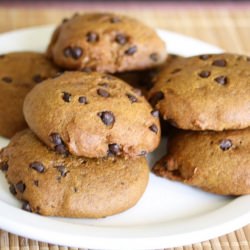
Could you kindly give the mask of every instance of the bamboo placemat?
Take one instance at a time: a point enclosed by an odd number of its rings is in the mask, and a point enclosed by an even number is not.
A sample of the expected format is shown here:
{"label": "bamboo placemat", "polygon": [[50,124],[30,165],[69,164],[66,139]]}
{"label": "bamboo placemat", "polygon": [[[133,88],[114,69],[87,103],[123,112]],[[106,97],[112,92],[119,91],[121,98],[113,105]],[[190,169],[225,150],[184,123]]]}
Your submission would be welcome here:
{"label": "bamboo placemat", "polygon": [[[119,4],[115,5],[91,4],[83,5],[75,4],[60,6],[60,4],[50,5],[49,9],[46,5],[30,6],[0,6],[0,32],[10,31],[19,28],[55,23],[59,23],[63,17],[71,16],[75,12],[81,10],[87,11],[92,10],[115,11],[127,14],[138,18],[152,26],[170,30],[195,37],[220,47],[227,51],[246,54],[250,55],[250,4],[222,4],[215,6],[207,4],[206,6],[197,4],[180,5],[176,4],[151,4],[138,5],[134,4],[123,5]],[[234,249],[236,250],[241,249],[245,250],[250,249],[250,225],[236,231],[220,237],[207,241],[187,246],[172,248],[178,250],[186,249],[203,250],[213,249],[220,250]],[[79,250],[81,249],[64,247],[43,243],[17,236],[7,232],[0,230],[0,250]]]}

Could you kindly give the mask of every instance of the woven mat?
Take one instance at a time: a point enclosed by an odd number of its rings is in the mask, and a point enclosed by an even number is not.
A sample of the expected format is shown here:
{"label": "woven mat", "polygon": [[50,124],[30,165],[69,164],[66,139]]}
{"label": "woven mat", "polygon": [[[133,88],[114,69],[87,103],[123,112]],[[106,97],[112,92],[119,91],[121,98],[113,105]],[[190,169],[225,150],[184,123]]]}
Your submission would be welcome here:
{"label": "woven mat", "polygon": [[[237,5],[220,5],[215,7],[211,5],[206,6],[198,5],[190,5],[186,6],[166,4],[151,4],[149,7],[147,4],[127,6],[113,5],[92,5],[82,6],[83,10],[102,10],[124,12],[128,15],[135,16],[152,26],[162,28],[192,36],[218,46],[227,51],[247,54],[250,55],[250,5],[245,4]],[[82,7],[73,5],[66,6],[52,6],[48,9],[45,5],[33,6],[18,6],[20,7],[10,6],[0,7],[0,32],[2,32],[24,27],[55,23],[59,23],[63,17],[70,16]],[[250,225],[241,229],[221,237],[200,243],[182,247],[172,248],[177,250],[186,249],[204,250],[211,249],[226,249],[241,249],[245,250],[250,249]],[[58,246],[26,239],[0,230],[0,250],[7,250],[74,250],[78,248],[71,248]]]}

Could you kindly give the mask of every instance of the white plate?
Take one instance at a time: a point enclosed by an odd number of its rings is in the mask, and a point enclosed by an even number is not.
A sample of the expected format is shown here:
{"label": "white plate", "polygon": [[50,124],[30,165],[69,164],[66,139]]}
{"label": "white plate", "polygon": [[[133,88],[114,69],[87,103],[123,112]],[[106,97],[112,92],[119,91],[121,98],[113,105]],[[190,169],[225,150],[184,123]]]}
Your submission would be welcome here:
{"label": "white plate", "polygon": [[[244,196],[236,198],[212,195],[182,184],[165,180],[151,174],[149,184],[145,193],[137,205],[126,212],[103,219],[70,219],[45,217],[26,212],[20,209],[20,203],[9,193],[7,183],[1,173],[0,178],[0,227],[10,232],[30,238],[51,243],[76,247],[84,247],[98,249],[148,249],[178,246],[209,239],[236,229],[250,222],[250,196]],[[0,53],[25,50],[44,51],[51,35],[54,26],[46,26],[7,33],[0,36]],[[169,52],[188,56],[203,53],[213,53],[222,52],[218,48],[192,38],[170,32],[159,30],[159,34],[167,42]],[[164,141],[154,156],[154,160],[164,153],[165,147]],[[0,146],[4,146],[8,141],[2,138],[0,142]]]}

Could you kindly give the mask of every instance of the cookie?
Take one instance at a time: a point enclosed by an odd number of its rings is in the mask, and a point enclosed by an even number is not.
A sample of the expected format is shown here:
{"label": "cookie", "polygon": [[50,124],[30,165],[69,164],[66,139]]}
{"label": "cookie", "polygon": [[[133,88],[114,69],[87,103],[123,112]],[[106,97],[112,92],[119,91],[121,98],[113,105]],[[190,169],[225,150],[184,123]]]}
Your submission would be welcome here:
{"label": "cookie", "polygon": [[124,81],[130,85],[134,88],[138,90],[138,93],[140,93],[144,96],[146,97],[148,92],[151,87],[152,89],[152,80],[157,71],[157,68],[155,68],[150,70],[136,71],[131,71],[120,73],[115,74],[115,76]]}
{"label": "cookie", "polygon": [[171,63],[175,61],[175,59],[181,57],[173,54],[169,54],[164,64],[155,68],[146,70],[138,71],[131,71],[114,74],[117,77],[128,83],[135,88],[136,88],[141,91],[144,96],[147,96],[148,92],[153,86],[154,79],[157,74],[161,69],[163,67],[170,66]]}
{"label": "cookie", "polygon": [[47,51],[48,56],[58,65],[66,69],[71,69],[75,70],[81,69],[85,71],[93,70],[93,71],[113,73],[134,70],[139,70],[154,67],[164,62],[166,55],[166,48],[165,44],[158,36],[156,31],[135,19],[117,14],[105,13],[89,13],[91,14],[75,15],[68,20],[64,20],[62,24],[56,29],[53,35]]}
{"label": "cookie", "polygon": [[250,60],[248,57],[224,53],[226,54],[203,55],[186,58],[177,59],[171,66],[164,69],[156,76],[156,82],[149,94],[149,99],[153,106],[159,110],[165,120],[167,120],[175,126],[183,129],[194,130],[213,130],[218,131],[234,129],[242,129],[250,126],[250,70],[249,72]]}
{"label": "cookie", "polygon": [[158,111],[153,110],[149,103],[130,86],[115,77],[100,73],[94,72],[90,73],[78,72],[67,72],[56,78],[45,81],[41,85],[37,85],[26,97],[24,103],[24,116],[29,126],[38,137],[51,148],[63,154],[71,153],[78,156],[93,157],[97,158],[109,155],[137,156],[142,155],[152,151],[158,146],[160,139],[160,128],[158,115]]}
{"label": "cookie", "polygon": [[163,157],[153,168],[153,172],[158,175],[175,181],[179,181],[189,185],[191,185],[213,193],[225,195],[237,195],[250,194],[250,184],[249,180],[250,176],[250,129],[249,128],[242,130],[230,130],[219,132],[212,131],[208,132],[180,131],[171,138],[168,144],[168,151],[167,156]]}
{"label": "cookie", "polygon": [[145,158],[141,157],[125,160],[119,157],[114,158],[110,157],[99,159],[92,159],[76,157],[71,155],[67,157],[58,154],[53,151],[40,142],[34,134],[29,130],[25,130],[15,135],[11,140],[10,144],[1,152],[0,158],[2,169],[6,172],[6,176],[10,184],[10,190],[19,200],[23,201],[23,208],[29,211],[41,214],[41,215],[71,217],[92,218],[99,218],[119,213],[128,209],[136,204],[144,192],[148,181],[149,173],[149,169]]}
{"label": "cookie", "polygon": [[[181,56],[179,55],[172,54],[168,54],[167,60],[166,60],[164,64],[153,69],[141,71],[132,71],[120,73],[115,74],[115,76],[123,80],[128,83],[142,93],[143,96],[147,97],[150,89],[153,88],[157,76],[160,71],[164,68],[166,69],[166,67],[170,68],[172,64],[175,60],[180,60]],[[160,117],[161,133],[162,135],[166,135],[169,134],[169,130],[171,130],[171,125],[166,121],[162,118],[162,117],[160,113]]]}
{"label": "cookie", "polygon": [[11,137],[17,132],[27,127],[26,123],[23,116],[22,109],[24,98],[29,91],[36,85],[45,79],[56,74],[58,72],[58,68],[53,65],[43,54],[32,52],[14,52],[16,53],[11,53],[0,56],[0,96],[1,94],[0,103],[0,135],[7,137]]}

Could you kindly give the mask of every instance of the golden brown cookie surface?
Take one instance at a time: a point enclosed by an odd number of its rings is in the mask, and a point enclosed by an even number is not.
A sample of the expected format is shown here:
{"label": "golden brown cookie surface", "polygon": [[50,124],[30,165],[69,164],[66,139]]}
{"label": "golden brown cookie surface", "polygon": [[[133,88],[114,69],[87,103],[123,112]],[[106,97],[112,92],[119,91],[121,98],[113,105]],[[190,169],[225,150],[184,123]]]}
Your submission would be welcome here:
{"label": "golden brown cookie surface", "polygon": [[144,97],[138,95],[133,88],[115,77],[99,73],[67,72],[56,78],[45,81],[42,84],[37,86],[26,96],[24,104],[24,112],[25,118],[29,126],[39,138],[52,148],[61,153],[67,153],[67,150],[74,155],[89,157],[103,157],[109,154],[129,156],[138,156],[152,151],[158,146],[160,138],[160,129],[158,113],[154,111]]}
{"label": "golden brown cookie surface", "polygon": [[59,26],[55,31],[48,49],[48,56],[51,57],[56,64],[66,69],[80,69],[87,70],[91,69],[96,71],[113,73],[118,72],[144,69],[156,66],[164,62],[166,55],[165,43],[161,40],[153,29],[132,18],[116,14],[104,13],[89,13],[91,14],[76,15]]}
{"label": "golden brown cookie surface", "polygon": [[7,137],[11,137],[17,132],[27,127],[27,125],[24,119],[22,111],[23,102],[26,95],[34,86],[38,84],[45,79],[54,75],[59,71],[43,54],[32,52],[16,52],[3,55],[1,55],[0,60],[0,96],[1,94],[0,103],[0,135]]}
{"label": "golden brown cookie surface", "polygon": [[119,157],[115,158],[90,159],[71,156],[65,157],[56,153],[41,143],[33,133],[29,130],[24,130],[13,137],[9,145],[0,154],[1,167],[6,173],[7,178],[10,184],[10,190],[16,197],[24,202],[23,208],[43,215],[71,217],[94,218],[99,218],[122,212],[135,205],[142,195],[145,190],[148,180],[149,171],[145,157],[140,157],[135,159],[125,160]]}
{"label": "golden brown cookie surface", "polygon": [[250,73],[249,69],[250,63],[249,58],[243,56],[231,54],[219,54],[217,55],[204,55],[187,58],[181,58],[162,70],[156,78],[156,82],[149,94],[149,98],[151,102],[161,113],[163,117],[177,127],[184,129],[195,130],[213,130],[218,131],[228,129],[241,129],[250,126],[250,79]]}
{"label": "golden brown cookie surface", "polygon": [[192,186],[198,187],[206,191],[226,195],[235,195],[250,194],[250,184],[249,180],[250,176],[250,129],[249,129],[231,131],[231,130],[220,132],[200,132],[180,131],[170,139],[168,146],[168,151],[167,156],[163,157],[153,168],[153,172],[160,176],[173,180],[179,181]]}

